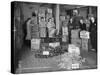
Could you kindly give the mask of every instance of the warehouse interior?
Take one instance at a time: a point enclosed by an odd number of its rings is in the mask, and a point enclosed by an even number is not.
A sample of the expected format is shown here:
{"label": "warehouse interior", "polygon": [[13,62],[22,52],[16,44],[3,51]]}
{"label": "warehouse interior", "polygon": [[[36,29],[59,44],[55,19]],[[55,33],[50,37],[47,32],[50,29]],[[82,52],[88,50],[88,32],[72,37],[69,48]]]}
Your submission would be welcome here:
{"label": "warehouse interior", "polygon": [[[76,70],[89,69],[96,69],[97,67],[97,7],[95,6],[74,5],[62,4],[39,3],[30,2],[14,2],[14,33],[15,51],[14,49],[15,54],[14,59],[15,57],[15,62],[14,64],[16,73],[22,73],[39,72],[58,71]],[[32,22],[32,23],[30,22],[31,20]]]}

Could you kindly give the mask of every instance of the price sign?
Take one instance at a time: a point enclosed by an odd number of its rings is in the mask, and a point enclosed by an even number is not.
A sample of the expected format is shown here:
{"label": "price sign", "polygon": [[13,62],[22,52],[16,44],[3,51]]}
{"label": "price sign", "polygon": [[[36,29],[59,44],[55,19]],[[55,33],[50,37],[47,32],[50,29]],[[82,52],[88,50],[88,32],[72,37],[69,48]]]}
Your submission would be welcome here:
{"label": "price sign", "polygon": [[49,55],[49,51],[43,51],[43,55]]}
{"label": "price sign", "polygon": [[89,39],[90,38],[89,35],[90,33],[87,31],[81,31],[80,34],[80,38]]}

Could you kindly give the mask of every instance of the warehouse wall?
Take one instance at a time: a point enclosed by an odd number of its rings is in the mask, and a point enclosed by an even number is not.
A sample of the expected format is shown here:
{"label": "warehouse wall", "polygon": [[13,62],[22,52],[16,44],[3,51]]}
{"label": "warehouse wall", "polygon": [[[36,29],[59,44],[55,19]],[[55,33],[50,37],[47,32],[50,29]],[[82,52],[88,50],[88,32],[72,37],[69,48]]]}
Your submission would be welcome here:
{"label": "warehouse wall", "polygon": [[88,14],[88,8],[87,7],[83,7],[79,9],[79,14],[84,17],[86,18]]}
{"label": "warehouse wall", "polygon": [[32,12],[35,12],[33,11],[38,10],[39,6],[38,5],[34,5],[28,4],[23,3],[22,5],[22,9],[24,17],[24,21],[25,21],[29,18],[32,17]]}
{"label": "warehouse wall", "polygon": [[22,48],[23,42],[23,34],[24,34],[22,29],[23,27],[22,28],[23,19],[23,15],[21,13],[21,9],[20,4],[16,3],[16,6],[14,11],[14,15],[15,19],[14,18],[15,24],[14,22],[15,26],[14,24],[15,28],[15,44],[17,49],[15,50],[18,50]]}
{"label": "warehouse wall", "polygon": [[97,7],[92,7],[92,12],[95,18],[97,18]]}
{"label": "warehouse wall", "polygon": [[45,9],[48,8],[52,8],[52,5],[50,4],[45,4],[33,3],[29,4],[25,3],[22,3],[21,7],[22,5],[22,9],[24,17],[24,21],[25,21],[29,18],[32,17],[32,12],[37,11],[38,13],[38,9],[41,8]]}
{"label": "warehouse wall", "polygon": [[[80,15],[86,18],[88,16],[89,12],[89,7],[83,7],[79,9],[79,11]],[[90,6],[91,10],[92,11],[90,11],[92,15],[93,13],[93,15],[96,19],[97,15],[97,7],[94,7]]]}

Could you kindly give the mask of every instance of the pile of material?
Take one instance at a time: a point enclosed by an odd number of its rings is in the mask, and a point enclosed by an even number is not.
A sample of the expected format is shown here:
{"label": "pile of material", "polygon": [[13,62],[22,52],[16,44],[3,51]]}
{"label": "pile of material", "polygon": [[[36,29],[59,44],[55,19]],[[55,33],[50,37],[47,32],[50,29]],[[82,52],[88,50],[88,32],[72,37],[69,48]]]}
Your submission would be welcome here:
{"label": "pile of material", "polygon": [[53,47],[50,43],[50,46],[45,47],[47,46],[42,46],[41,49],[36,51],[35,56],[37,58],[45,58],[57,56],[65,53],[66,51],[66,49],[64,48],[61,47],[63,46],[59,46]]}
{"label": "pile of material", "polygon": [[80,55],[80,51],[79,47],[76,46],[72,44],[70,44],[68,48],[68,52],[62,55],[61,54],[61,58],[58,66],[62,69],[69,69],[67,70],[75,69],[79,69],[82,64],[83,60],[85,62],[83,58],[82,60],[82,57]]}
{"label": "pile of material", "polygon": [[61,55],[61,58],[58,65],[61,69],[68,69],[66,70],[79,69],[80,67],[81,65],[82,67],[82,62],[85,62],[84,57],[82,60],[82,57],[74,53],[66,53],[63,55]]}

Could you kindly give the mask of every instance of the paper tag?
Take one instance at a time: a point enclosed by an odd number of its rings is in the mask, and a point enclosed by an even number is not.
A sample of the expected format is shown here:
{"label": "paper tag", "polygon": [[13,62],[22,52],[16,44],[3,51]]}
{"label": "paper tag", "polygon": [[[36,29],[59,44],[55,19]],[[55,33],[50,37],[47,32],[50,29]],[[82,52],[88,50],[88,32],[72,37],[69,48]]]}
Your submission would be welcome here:
{"label": "paper tag", "polygon": [[68,35],[68,27],[62,27],[63,36],[64,35]]}
{"label": "paper tag", "polygon": [[89,35],[90,33],[87,31],[81,31],[80,34],[80,38],[90,39],[88,38],[90,38]]}
{"label": "paper tag", "polygon": [[72,64],[72,69],[78,69],[79,67],[79,63],[74,63],[76,64]]}
{"label": "paper tag", "polygon": [[49,51],[43,51],[43,55],[49,55]]}
{"label": "paper tag", "polygon": [[39,49],[40,47],[40,39],[32,39],[31,42],[31,48],[34,49]]}

